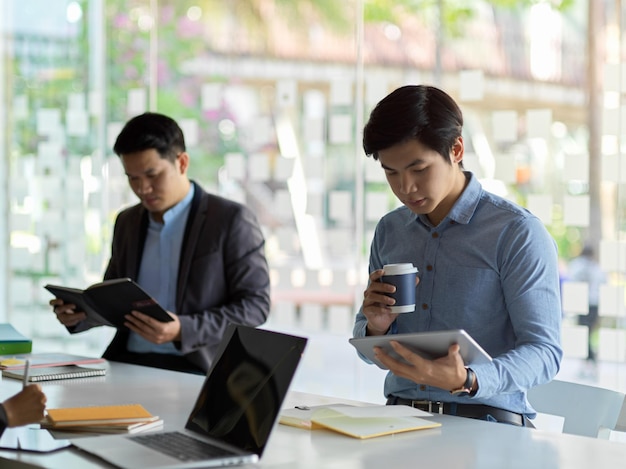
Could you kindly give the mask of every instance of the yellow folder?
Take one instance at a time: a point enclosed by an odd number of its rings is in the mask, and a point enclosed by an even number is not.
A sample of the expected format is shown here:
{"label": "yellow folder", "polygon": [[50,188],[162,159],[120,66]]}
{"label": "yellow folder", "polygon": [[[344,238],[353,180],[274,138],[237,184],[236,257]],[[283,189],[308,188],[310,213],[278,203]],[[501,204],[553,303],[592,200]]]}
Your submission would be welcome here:
{"label": "yellow folder", "polygon": [[127,423],[144,422],[153,419],[153,415],[149,412],[140,404],[121,404],[123,405],[99,406],[94,406],[67,408],[47,409],[47,416],[49,421],[57,428],[65,426],[90,425],[112,423]]}

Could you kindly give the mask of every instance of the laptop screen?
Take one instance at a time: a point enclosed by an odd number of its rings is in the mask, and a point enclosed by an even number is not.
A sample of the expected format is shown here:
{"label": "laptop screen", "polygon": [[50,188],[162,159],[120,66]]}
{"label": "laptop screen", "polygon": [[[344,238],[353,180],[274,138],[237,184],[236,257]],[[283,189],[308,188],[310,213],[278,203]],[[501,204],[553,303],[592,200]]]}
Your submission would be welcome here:
{"label": "laptop screen", "polygon": [[276,332],[239,325],[229,325],[212,367],[209,372],[187,423],[186,428],[220,440],[247,451],[253,452],[261,456],[279,412],[305,347],[307,339]]}

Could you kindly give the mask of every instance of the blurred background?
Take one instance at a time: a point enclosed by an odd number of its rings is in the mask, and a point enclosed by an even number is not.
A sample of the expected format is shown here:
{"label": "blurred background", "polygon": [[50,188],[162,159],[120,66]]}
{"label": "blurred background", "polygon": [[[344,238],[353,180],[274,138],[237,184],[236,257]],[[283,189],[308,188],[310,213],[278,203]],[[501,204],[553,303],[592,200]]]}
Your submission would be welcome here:
{"label": "blurred background", "polygon": [[[108,259],[113,220],[120,209],[136,202],[111,145],[125,121],[148,110],[168,114],[182,125],[191,158],[190,176],[211,191],[244,203],[255,209],[264,230],[272,276],[273,309],[266,327],[308,335],[311,340],[295,385],[317,393],[382,402],[382,371],[361,362],[347,341],[367,277],[369,245],[377,219],[397,205],[378,164],[363,155],[360,132],[373,106],[393,89],[406,84],[429,84],[443,88],[459,102],[465,115],[466,168],[476,173],[485,187],[528,208],[542,220],[558,244],[562,268],[564,362],[560,377],[626,390],[625,238],[626,124],[623,21],[626,9],[620,0],[342,0],[3,0],[0,4],[0,205],[0,322],[9,322],[34,341],[33,352],[56,351],[99,356],[113,334],[105,327],[71,337],[51,313],[46,282],[82,288],[101,280]],[[585,268],[569,268],[585,246],[591,253]],[[589,310],[597,311],[598,319],[590,328]]]}

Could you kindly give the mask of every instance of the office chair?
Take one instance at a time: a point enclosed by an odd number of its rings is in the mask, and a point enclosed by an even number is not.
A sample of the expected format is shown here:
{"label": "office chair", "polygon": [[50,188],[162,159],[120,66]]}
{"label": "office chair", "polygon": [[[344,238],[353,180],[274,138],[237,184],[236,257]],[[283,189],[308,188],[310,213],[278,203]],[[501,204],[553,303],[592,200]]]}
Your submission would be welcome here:
{"label": "office chair", "polygon": [[612,430],[626,431],[626,419],[625,394],[617,391],[586,385],[557,380],[552,380],[551,382],[531,388],[528,392],[528,399],[533,408],[540,413],[564,417],[563,433],[586,436],[604,439],[609,439]]}

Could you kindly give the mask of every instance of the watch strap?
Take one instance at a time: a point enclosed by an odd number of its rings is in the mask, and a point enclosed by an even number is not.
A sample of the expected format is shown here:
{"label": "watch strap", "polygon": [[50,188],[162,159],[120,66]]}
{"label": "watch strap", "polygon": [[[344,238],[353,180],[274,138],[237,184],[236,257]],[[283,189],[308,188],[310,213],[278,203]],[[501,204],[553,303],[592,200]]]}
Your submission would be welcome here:
{"label": "watch strap", "polygon": [[454,389],[450,391],[451,394],[456,395],[463,396],[468,395],[472,395],[472,386],[474,382],[475,376],[474,372],[470,367],[466,367],[467,376],[465,382],[461,388]]}

